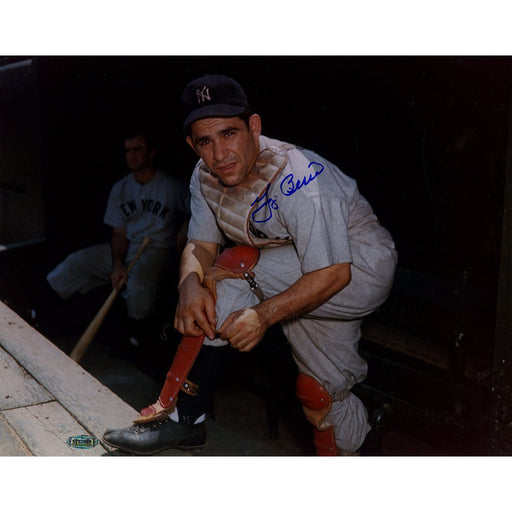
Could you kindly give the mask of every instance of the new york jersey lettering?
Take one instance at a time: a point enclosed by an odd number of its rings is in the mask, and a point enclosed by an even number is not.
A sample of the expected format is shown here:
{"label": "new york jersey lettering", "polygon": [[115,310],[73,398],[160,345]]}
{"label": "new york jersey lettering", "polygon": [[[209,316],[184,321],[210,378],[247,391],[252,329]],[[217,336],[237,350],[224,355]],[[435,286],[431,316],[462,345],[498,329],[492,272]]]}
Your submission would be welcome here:
{"label": "new york jersey lettering", "polygon": [[[140,199],[140,211],[150,213],[157,216],[163,220],[167,215],[170,211],[170,208],[165,206],[160,202],[152,199]],[[130,218],[135,213],[139,210],[136,200],[132,199],[120,205],[120,208],[125,218]]]}

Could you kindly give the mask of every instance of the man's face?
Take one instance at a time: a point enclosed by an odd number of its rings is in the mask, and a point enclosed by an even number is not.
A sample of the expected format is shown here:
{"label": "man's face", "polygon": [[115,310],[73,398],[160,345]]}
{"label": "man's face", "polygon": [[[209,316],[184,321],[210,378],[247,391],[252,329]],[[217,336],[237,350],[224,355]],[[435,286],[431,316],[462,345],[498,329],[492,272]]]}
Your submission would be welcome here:
{"label": "man's face", "polygon": [[134,172],[144,171],[151,163],[151,155],[147,148],[146,142],[143,136],[138,135],[136,137],[125,140],[125,151],[127,166]]}
{"label": "man's face", "polygon": [[227,118],[208,118],[195,121],[191,127],[191,134],[187,139],[188,144],[193,148],[214,175],[226,186],[236,186],[242,182],[254,163],[259,150],[259,136],[261,132],[261,118],[255,113],[250,119],[248,128],[243,120],[237,117]]}

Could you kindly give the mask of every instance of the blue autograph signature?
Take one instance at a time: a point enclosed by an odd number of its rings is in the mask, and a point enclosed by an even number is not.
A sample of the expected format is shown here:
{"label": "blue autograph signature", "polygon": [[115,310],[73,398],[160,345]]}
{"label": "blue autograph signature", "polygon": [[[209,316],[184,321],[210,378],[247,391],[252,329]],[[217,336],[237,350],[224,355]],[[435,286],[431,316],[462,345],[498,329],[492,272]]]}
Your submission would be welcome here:
{"label": "blue autograph signature", "polygon": [[[256,223],[264,223],[271,219],[273,214],[272,210],[277,210],[279,207],[277,201],[277,196],[269,197],[270,184],[268,184],[263,194],[255,199],[251,204],[251,207],[258,203],[258,207],[252,213],[252,220]],[[323,164],[316,162],[312,162],[308,165],[308,169],[314,166],[318,166],[315,172],[296,181],[294,175],[291,173],[284,177],[280,184],[281,193],[285,196],[290,196],[313,181],[319,175],[323,172],[325,168]],[[256,214],[264,208],[269,209],[264,219],[259,220],[255,219]]]}
{"label": "blue autograph signature", "polygon": [[[261,196],[256,198],[251,204],[253,207],[257,202],[258,204],[263,201],[252,213],[252,218],[254,222],[258,223],[262,223],[266,222],[272,218],[272,209],[278,209],[277,201],[277,196],[274,196],[274,198],[269,198],[268,194],[270,186],[270,182],[266,188],[264,192]],[[268,212],[266,217],[262,220],[257,220],[253,217],[261,210],[268,206]]]}
{"label": "blue autograph signature", "polygon": [[314,165],[319,167],[314,174],[311,174],[302,178],[302,179],[296,182],[293,174],[289,174],[282,180],[280,185],[280,189],[283,195],[287,196],[291,196],[301,188],[308,185],[312,181],[319,175],[324,171],[324,166],[320,163],[312,162],[308,165],[308,169]]}

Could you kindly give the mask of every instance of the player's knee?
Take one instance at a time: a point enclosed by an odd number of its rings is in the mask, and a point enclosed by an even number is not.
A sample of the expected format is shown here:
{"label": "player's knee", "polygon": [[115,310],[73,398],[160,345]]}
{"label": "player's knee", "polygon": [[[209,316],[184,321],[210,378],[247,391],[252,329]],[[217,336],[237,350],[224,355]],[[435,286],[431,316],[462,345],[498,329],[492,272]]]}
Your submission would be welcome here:
{"label": "player's knee", "polygon": [[[157,298],[155,293],[143,286],[136,286],[132,285],[128,286],[123,296],[126,299],[127,311],[129,317],[136,320],[144,319],[149,317],[156,312],[157,304]],[[130,284],[130,279],[128,283]]]}
{"label": "player's knee", "polygon": [[329,392],[317,380],[310,376],[302,373],[299,373],[296,384],[296,393],[303,405],[309,409],[317,411],[330,407],[331,403],[331,398]]}
{"label": "player's knee", "polygon": [[303,406],[304,412],[308,420],[317,428],[321,428],[324,420],[331,408],[332,403],[331,396],[327,390],[317,380],[310,376],[305,374],[299,373],[296,384],[296,393]]}

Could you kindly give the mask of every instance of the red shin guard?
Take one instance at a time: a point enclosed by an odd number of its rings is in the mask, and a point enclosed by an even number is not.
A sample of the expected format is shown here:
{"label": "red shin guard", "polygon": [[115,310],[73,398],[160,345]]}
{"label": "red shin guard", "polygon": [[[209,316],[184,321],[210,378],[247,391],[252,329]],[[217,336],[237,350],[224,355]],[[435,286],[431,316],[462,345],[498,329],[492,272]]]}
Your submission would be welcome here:
{"label": "red shin guard", "polygon": [[338,449],[336,445],[333,426],[324,421],[331,408],[332,404],[331,396],[323,386],[312,377],[304,374],[299,374],[297,379],[296,388],[296,393],[303,405],[303,409],[306,417],[314,425],[314,443],[317,455],[323,456],[338,455]]}
{"label": "red shin guard", "polygon": [[193,365],[201,348],[205,335],[195,337],[189,336],[183,337],[179,345],[171,367],[167,373],[166,380],[160,394],[159,399],[162,406],[166,408],[172,407],[176,402],[177,395]]}
{"label": "red shin guard", "polygon": [[[221,280],[229,278],[232,279],[247,279],[254,292],[258,295],[258,288],[254,281],[255,276],[252,270],[258,262],[259,256],[259,250],[255,248],[247,246],[235,246],[226,249],[221,253],[213,265],[207,271],[204,277],[203,284],[212,294],[215,300],[217,299],[216,288],[216,283]],[[262,297],[259,296],[261,301]]]}
{"label": "red shin guard", "polygon": [[[176,404],[178,394],[184,383],[198,355],[204,340],[204,335],[196,337],[184,336],[180,343],[157,402],[145,408],[140,412],[140,416],[133,421],[137,424],[164,419],[169,413],[173,411]],[[257,294],[261,300],[261,294],[254,280],[254,274],[252,270],[258,261],[259,251],[252,247],[236,246],[224,250],[213,265],[207,271],[203,281],[203,286],[210,290],[216,301],[216,283],[222,279],[231,278],[245,278],[249,283],[253,292]]]}
{"label": "red shin guard", "polygon": [[141,410],[140,415],[134,421],[135,424],[145,423],[164,419],[174,410],[177,400],[178,393],[184,384],[189,373],[198,355],[204,340],[205,336],[196,336],[198,337],[184,336],[181,340],[169,371],[157,402]]}
{"label": "red shin guard", "polygon": [[338,449],[335,441],[334,430],[332,425],[325,430],[319,430],[314,426],[314,434],[313,441],[315,447],[316,455],[321,456],[333,456],[338,454]]}

